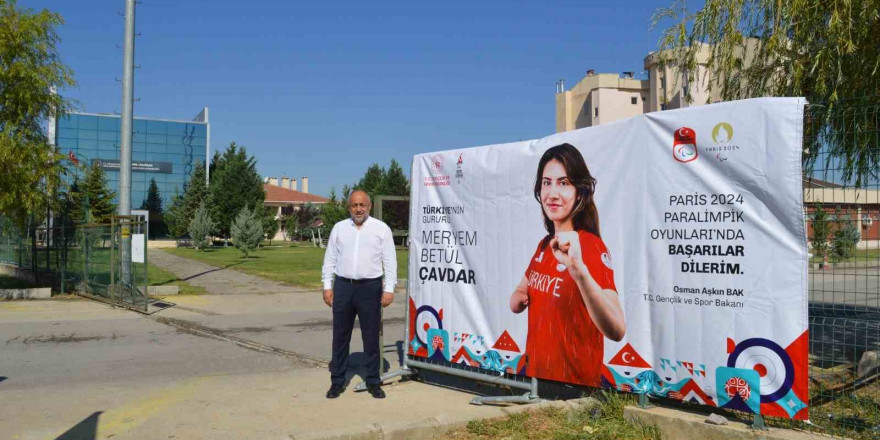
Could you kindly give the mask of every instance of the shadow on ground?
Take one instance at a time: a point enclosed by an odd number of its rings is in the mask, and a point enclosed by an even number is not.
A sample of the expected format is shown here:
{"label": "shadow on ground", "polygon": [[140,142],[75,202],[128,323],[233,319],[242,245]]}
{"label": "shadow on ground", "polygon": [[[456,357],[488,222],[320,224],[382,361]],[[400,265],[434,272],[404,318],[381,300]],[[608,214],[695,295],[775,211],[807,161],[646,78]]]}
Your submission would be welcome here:
{"label": "shadow on ground", "polygon": [[95,440],[97,437],[98,420],[102,412],[96,412],[85,419],[56,438],[55,440]]}
{"label": "shadow on ground", "polygon": [[181,279],[181,281],[188,281],[206,274],[227,269],[241,264],[246,261],[240,261],[235,263],[234,263],[221,267],[195,274],[185,278]]}

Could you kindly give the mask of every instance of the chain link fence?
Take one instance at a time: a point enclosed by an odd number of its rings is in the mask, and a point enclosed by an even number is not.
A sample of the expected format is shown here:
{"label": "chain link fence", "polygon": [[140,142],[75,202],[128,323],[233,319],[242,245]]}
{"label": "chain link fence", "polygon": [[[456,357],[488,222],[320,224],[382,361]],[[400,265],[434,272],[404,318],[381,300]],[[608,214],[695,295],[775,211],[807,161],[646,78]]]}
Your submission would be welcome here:
{"label": "chain link fence", "polygon": [[114,217],[110,224],[64,225],[63,221],[58,223],[65,226],[29,226],[20,228],[7,219],[0,218],[0,263],[9,267],[20,276],[39,286],[51,287],[54,293],[74,293],[141,311],[146,311],[148,303],[147,289],[148,271],[145,246],[141,248],[143,257],[130,264],[130,272],[120,257],[123,244],[132,242],[133,237],[144,241],[147,234],[147,223],[131,217]]}
{"label": "chain link fence", "polygon": [[880,135],[880,101],[874,96],[844,102],[832,108],[821,105],[810,105],[805,113],[804,202],[810,252],[809,284],[810,390],[811,421],[816,431],[856,438],[880,438],[880,317]]}

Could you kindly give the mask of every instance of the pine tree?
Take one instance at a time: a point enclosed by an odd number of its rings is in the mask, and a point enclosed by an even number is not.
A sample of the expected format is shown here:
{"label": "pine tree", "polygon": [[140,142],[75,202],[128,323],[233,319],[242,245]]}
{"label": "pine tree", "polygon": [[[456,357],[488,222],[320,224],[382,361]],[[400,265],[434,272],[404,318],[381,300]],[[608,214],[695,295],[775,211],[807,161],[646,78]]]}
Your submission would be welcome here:
{"label": "pine tree", "polygon": [[[391,200],[382,202],[378,200],[374,200],[374,204],[379,203],[383,203],[383,221],[393,230],[399,230],[408,229],[409,211],[409,203],[406,201]],[[384,188],[385,188],[385,195],[398,196],[409,196],[409,182],[402,168],[396,160],[392,159],[389,167],[386,173]]]}
{"label": "pine tree", "polygon": [[67,192],[67,203],[65,204],[64,215],[66,217],[72,222],[76,224],[87,222],[86,216],[86,212],[88,208],[85,204],[85,196],[78,177],[75,177]]}
{"label": "pine tree", "polygon": [[172,202],[166,210],[164,216],[167,229],[170,236],[174,238],[181,238],[187,235],[189,225],[199,207],[207,201],[208,193],[208,187],[206,183],[205,163],[198,162],[188,179],[185,193],[181,195],[176,195],[172,198]]}
{"label": "pine tree", "polygon": [[107,223],[116,212],[117,207],[113,200],[115,196],[115,192],[109,189],[105,173],[97,161],[86,172],[85,179],[82,186],[86,197],[88,198],[89,214],[89,223]]}
{"label": "pine tree", "polygon": [[230,226],[230,231],[234,246],[241,251],[245,258],[258,247],[263,238],[263,230],[261,222],[255,212],[247,207],[243,207],[239,212],[235,219]]}
{"label": "pine tree", "polygon": [[400,196],[409,196],[409,181],[399,163],[393,158],[390,165],[385,174],[385,180],[384,185],[385,195]]}
{"label": "pine tree", "polygon": [[819,258],[825,258],[828,248],[828,240],[831,233],[831,226],[827,214],[820,204],[816,209],[812,216],[812,222],[811,226],[812,232],[811,243],[812,241],[813,254]]}
{"label": "pine tree", "polygon": [[206,180],[206,172],[204,163],[198,162],[195,166],[192,173],[187,181],[186,190],[183,196],[183,202],[184,206],[182,211],[183,217],[187,222],[192,219],[197,209],[204,203],[208,201],[208,186]]}
{"label": "pine tree", "polygon": [[184,215],[183,206],[184,195],[176,194],[172,197],[171,203],[165,211],[164,216],[165,225],[169,236],[175,239],[179,239],[188,234],[189,221]]}
{"label": "pine tree", "polygon": [[332,228],[336,223],[350,216],[347,207],[347,199],[338,199],[334,188],[332,188],[328,202],[322,206],[321,217],[324,223],[327,228]]}
{"label": "pine tree", "polygon": [[155,178],[151,179],[147,194],[140,207],[141,210],[147,210],[149,213],[149,234],[151,239],[165,235],[165,225],[163,217],[163,201],[156,183]]}
{"label": "pine tree", "polygon": [[196,211],[188,226],[188,232],[192,240],[193,246],[198,250],[200,250],[211,245],[211,239],[210,237],[214,229],[214,223],[210,216],[209,210],[208,210],[203,203]]}
{"label": "pine tree", "polygon": [[278,232],[279,228],[279,221],[275,219],[277,208],[273,207],[266,207],[264,210],[264,214],[261,220],[264,234],[269,243],[270,247],[273,239]]}
{"label": "pine tree", "polygon": [[221,236],[227,238],[231,236],[231,226],[234,216],[244,208],[251,210],[261,207],[265,198],[263,183],[256,169],[256,161],[252,156],[248,156],[244,147],[240,147],[233,142],[221,155],[216,155],[212,180],[209,190],[209,198],[212,217],[216,223],[217,233]]}
{"label": "pine tree", "polygon": [[386,190],[385,186],[386,180],[386,173],[384,169],[377,164],[372,164],[367,170],[356,186],[356,189],[364,191],[368,194],[371,200],[375,200],[377,196],[386,194]]}
{"label": "pine tree", "polygon": [[860,233],[854,224],[849,213],[843,213],[838,206],[835,211],[835,216],[837,223],[834,231],[832,235],[833,237],[831,253],[833,258],[836,262],[843,261],[853,256],[857,245],[860,239]]}

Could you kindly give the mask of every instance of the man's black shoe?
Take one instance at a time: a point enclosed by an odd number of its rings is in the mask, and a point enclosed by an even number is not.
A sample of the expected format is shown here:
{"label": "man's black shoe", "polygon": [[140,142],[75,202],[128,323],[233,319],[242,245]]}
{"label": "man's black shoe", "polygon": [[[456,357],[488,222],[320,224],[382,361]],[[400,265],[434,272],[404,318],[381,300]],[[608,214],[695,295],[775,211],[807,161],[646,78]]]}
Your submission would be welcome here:
{"label": "man's black shoe", "polygon": [[326,394],[326,398],[330,399],[334,399],[339,397],[345,390],[345,386],[334,384],[333,384],[327,392]]}
{"label": "man's black shoe", "polygon": [[385,392],[381,389],[380,385],[368,385],[367,387],[367,391],[371,394],[373,398],[380,399],[382,399],[386,397]]}

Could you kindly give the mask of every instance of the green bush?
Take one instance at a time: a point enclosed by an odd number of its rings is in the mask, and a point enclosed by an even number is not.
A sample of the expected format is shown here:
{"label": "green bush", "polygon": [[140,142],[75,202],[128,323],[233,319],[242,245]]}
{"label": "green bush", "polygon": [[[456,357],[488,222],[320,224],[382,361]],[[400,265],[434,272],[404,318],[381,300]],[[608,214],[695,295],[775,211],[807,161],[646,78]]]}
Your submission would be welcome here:
{"label": "green bush", "polygon": [[842,261],[852,257],[855,253],[856,247],[860,239],[860,233],[849,215],[838,215],[839,222],[833,234],[833,239],[831,253],[834,261]]}

